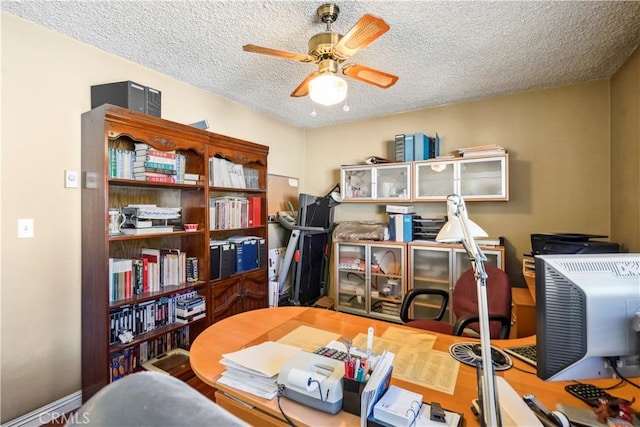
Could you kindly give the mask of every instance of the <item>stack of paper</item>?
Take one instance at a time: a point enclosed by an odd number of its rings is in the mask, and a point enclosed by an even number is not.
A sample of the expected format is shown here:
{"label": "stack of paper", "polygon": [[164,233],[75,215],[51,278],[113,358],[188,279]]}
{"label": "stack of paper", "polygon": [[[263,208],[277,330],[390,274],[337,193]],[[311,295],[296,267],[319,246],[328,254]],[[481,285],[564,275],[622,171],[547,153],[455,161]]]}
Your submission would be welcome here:
{"label": "stack of paper", "polygon": [[386,392],[375,405],[373,411],[374,418],[385,423],[400,427],[408,427],[412,425],[418,417],[422,404],[422,395],[418,393],[407,390],[394,385],[391,385]]}
{"label": "stack of paper", "polygon": [[217,382],[255,395],[267,399],[271,399],[277,394],[277,377],[282,365],[294,355],[301,351],[301,348],[275,342],[268,341],[233,353],[223,354],[223,359],[219,362],[227,367]]}

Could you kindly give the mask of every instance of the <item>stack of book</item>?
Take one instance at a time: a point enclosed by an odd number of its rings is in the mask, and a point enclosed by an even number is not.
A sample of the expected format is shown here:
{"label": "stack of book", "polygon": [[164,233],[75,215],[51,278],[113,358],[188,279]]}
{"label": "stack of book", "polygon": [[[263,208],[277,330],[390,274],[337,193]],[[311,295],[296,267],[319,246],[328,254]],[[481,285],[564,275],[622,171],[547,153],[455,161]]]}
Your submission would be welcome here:
{"label": "stack of book", "polygon": [[169,183],[183,182],[181,178],[184,174],[186,165],[186,156],[178,154],[174,151],[162,151],[156,150],[145,143],[135,143],[135,157],[133,165],[133,169],[134,179],[139,180]]}
{"label": "stack of book", "polygon": [[205,298],[202,296],[197,296],[192,298],[180,300],[176,301],[176,323],[187,323],[206,317],[206,307]]}
{"label": "stack of book", "polygon": [[463,157],[474,157],[489,156],[505,154],[506,152],[505,148],[501,146],[494,144],[487,144],[489,145],[484,145],[461,148],[457,149],[458,153]]}

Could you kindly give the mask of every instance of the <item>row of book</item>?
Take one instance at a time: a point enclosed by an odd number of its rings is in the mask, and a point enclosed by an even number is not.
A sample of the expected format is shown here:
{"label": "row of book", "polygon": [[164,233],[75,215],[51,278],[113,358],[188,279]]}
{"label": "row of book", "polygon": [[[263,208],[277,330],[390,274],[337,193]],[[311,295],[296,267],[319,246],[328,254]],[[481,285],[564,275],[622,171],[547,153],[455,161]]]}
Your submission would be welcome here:
{"label": "row of book", "polygon": [[267,264],[267,256],[266,239],[255,236],[232,236],[224,240],[210,240],[210,280],[222,279],[230,276],[234,274],[266,266]]}
{"label": "row of book", "polygon": [[397,162],[407,162],[421,160],[425,160],[438,157],[440,154],[440,138],[436,132],[435,137],[431,137],[422,132],[408,134],[395,134],[395,156]]}
{"label": "row of book", "polygon": [[[181,154],[173,152],[165,152],[149,148],[132,150],[109,148],[109,177],[114,178],[131,179],[148,181],[174,183],[191,184],[201,183],[204,179],[200,174],[186,173],[186,157]],[[141,145],[136,142],[136,146]]]}
{"label": "row of book", "polygon": [[209,159],[210,175],[210,184],[214,186],[222,187],[259,189],[259,177],[257,169],[246,167],[241,164],[234,163],[226,159],[219,157],[213,157]]}
{"label": "row of book", "polygon": [[189,327],[186,326],[178,330],[167,333],[133,347],[128,347],[121,351],[111,354],[109,359],[110,377],[111,382],[119,379],[140,369],[141,364],[158,356],[164,354],[174,348],[185,348],[189,346]]}
{"label": "row of book", "polygon": [[109,293],[110,303],[146,293],[159,291],[166,286],[175,286],[185,283],[197,282],[199,272],[197,257],[187,257],[186,252],[176,248],[141,248],[139,256],[131,258],[109,258]]}
{"label": "row of book", "polygon": [[[127,305],[111,309],[109,315],[110,339],[110,344],[120,343],[125,344],[131,339],[123,339],[124,335],[132,338],[136,336],[156,329],[160,327],[176,323],[186,323],[184,322],[177,322],[178,312],[178,302],[191,300],[195,298],[199,298],[195,290],[184,292],[184,293],[161,297],[157,299],[146,301],[131,305]],[[186,317],[181,310],[181,317]]]}
{"label": "row of book", "polygon": [[244,228],[262,225],[262,220],[261,197],[257,196],[242,197],[240,196],[224,196],[210,199],[209,205],[210,215],[210,229],[213,230]]}

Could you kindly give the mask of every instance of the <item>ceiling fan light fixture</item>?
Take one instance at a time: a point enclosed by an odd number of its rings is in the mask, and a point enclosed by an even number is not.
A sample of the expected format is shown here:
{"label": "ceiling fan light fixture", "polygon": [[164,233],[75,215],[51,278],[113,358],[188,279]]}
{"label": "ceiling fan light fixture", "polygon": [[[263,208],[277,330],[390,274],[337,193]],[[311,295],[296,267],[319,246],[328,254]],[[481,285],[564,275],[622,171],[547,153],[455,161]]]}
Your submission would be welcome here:
{"label": "ceiling fan light fixture", "polygon": [[310,81],[308,85],[309,91],[309,96],[313,102],[326,106],[329,106],[337,104],[341,102],[346,98],[348,86],[345,80],[333,73],[323,73]]}

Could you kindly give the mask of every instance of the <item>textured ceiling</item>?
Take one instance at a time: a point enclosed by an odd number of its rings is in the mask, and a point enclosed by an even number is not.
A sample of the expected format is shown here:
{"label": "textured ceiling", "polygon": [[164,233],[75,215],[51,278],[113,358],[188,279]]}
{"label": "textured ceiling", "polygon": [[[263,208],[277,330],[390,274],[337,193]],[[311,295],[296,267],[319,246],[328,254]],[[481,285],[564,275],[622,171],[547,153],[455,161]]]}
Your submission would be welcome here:
{"label": "textured ceiling", "polygon": [[348,113],[340,106],[316,107],[317,116],[311,117],[312,103],[308,98],[293,98],[288,96],[308,74],[316,69],[315,65],[244,52],[241,47],[247,43],[299,53],[307,53],[308,38],[326,29],[317,19],[315,12],[322,1],[20,1],[1,0],[0,9],[215,94],[251,107],[298,127],[315,127],[492,96],[610,77],[640,43],[640,1],[552,1],[443,2],[439,1],[339,1],[340,15],[331,30],[344,34],[366,13],[383,18],[391,27],[388,32],[345,62],[365,65],[399,76],[397,85],[385,90],[349,78]]}

